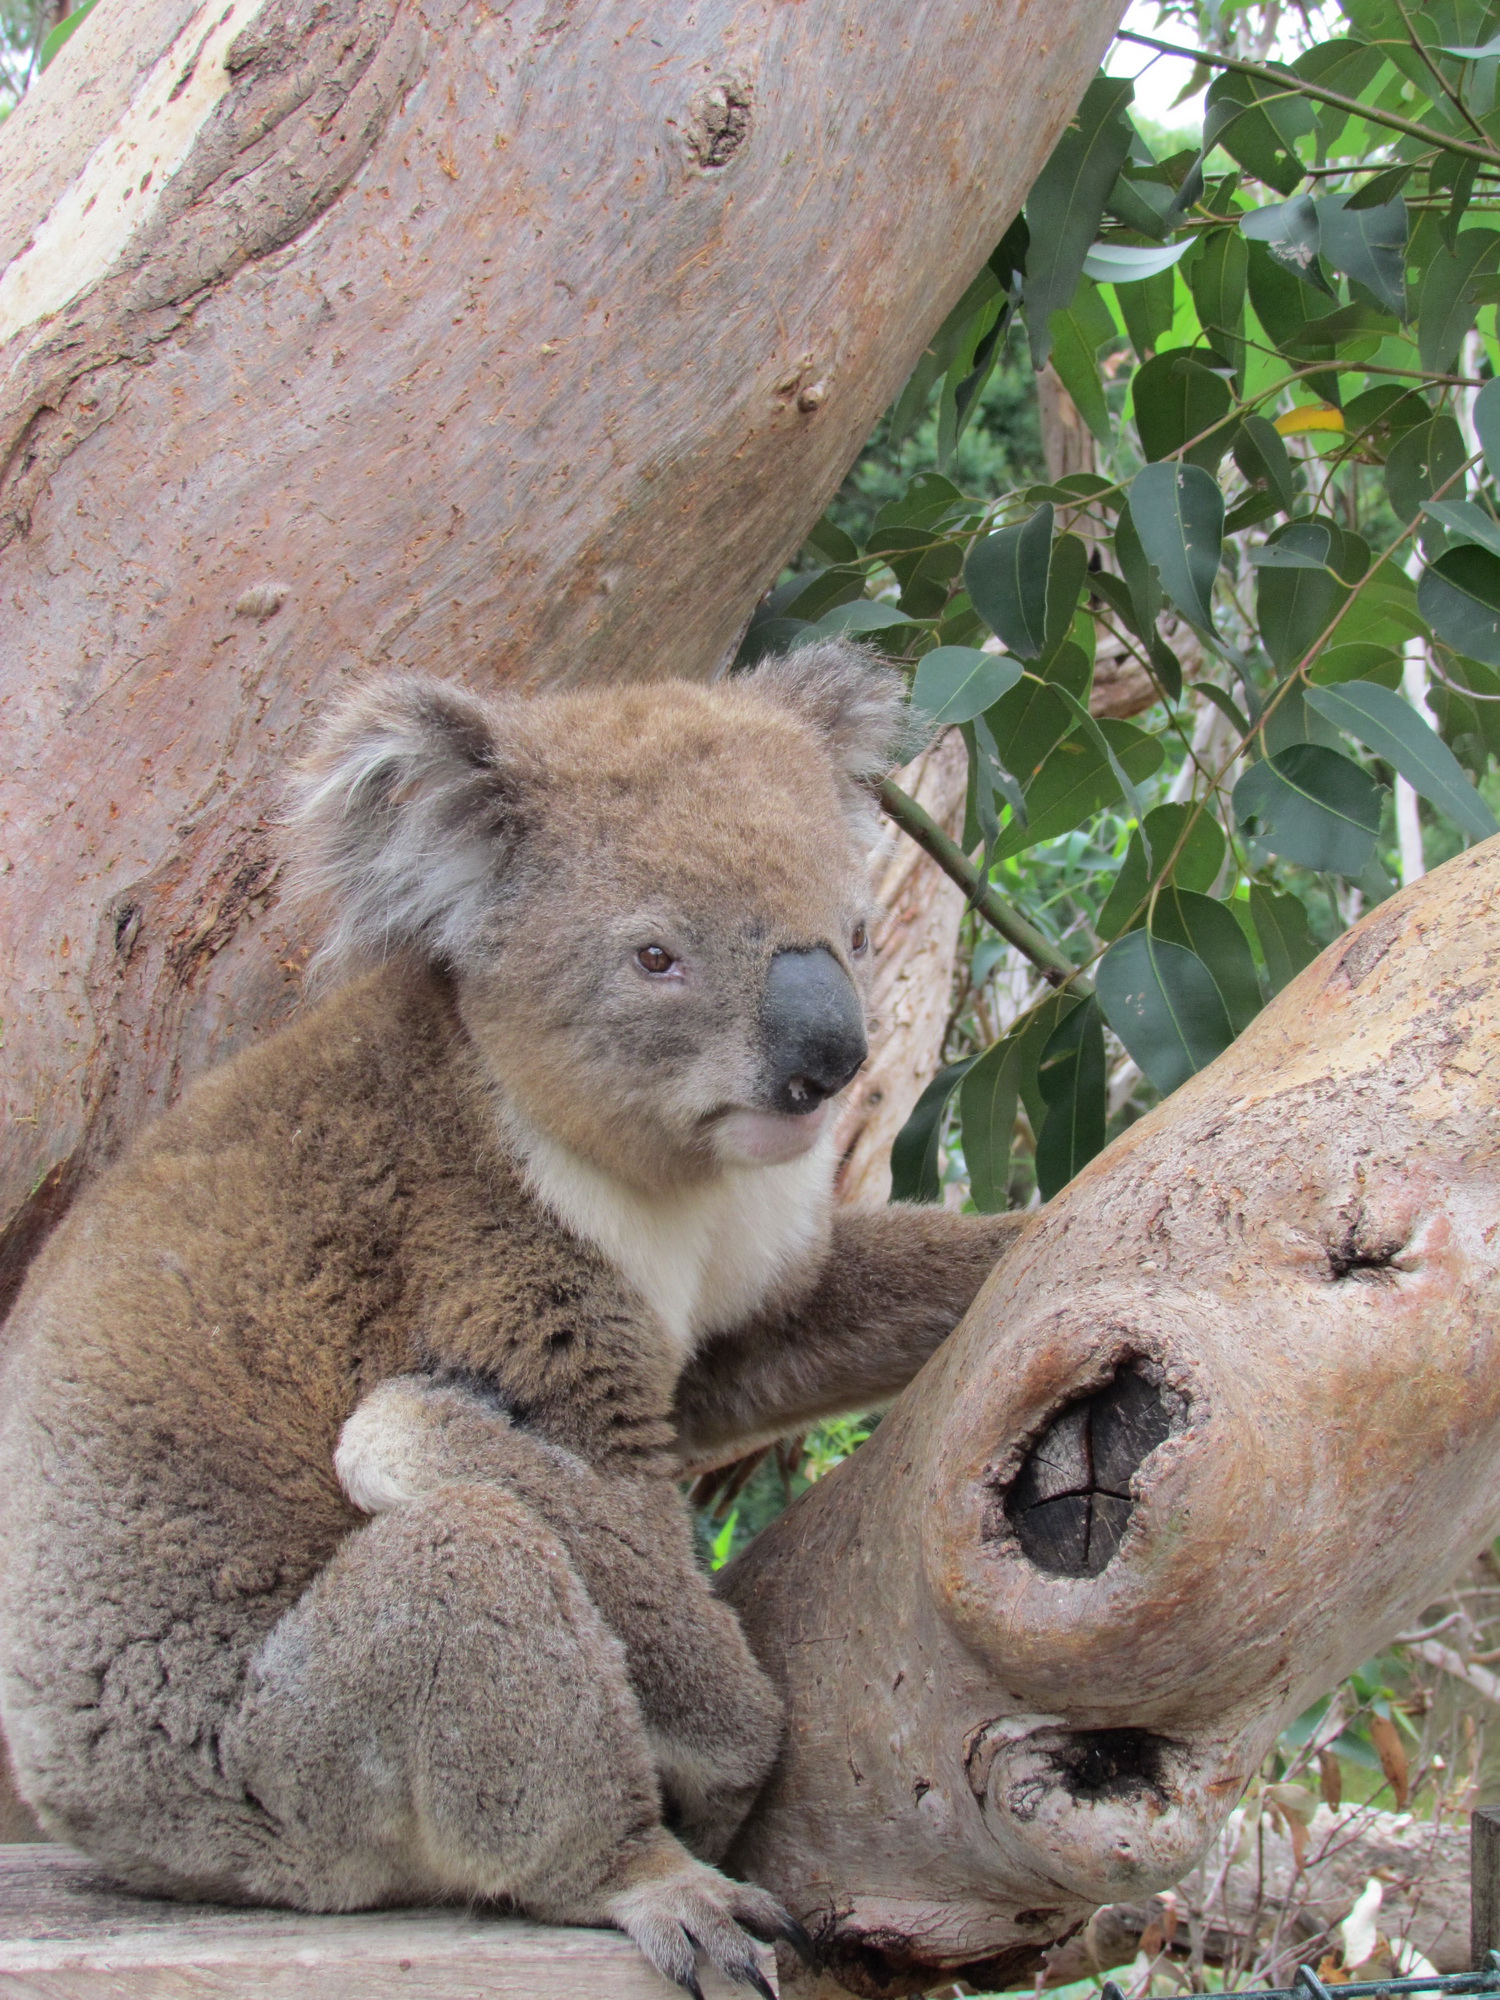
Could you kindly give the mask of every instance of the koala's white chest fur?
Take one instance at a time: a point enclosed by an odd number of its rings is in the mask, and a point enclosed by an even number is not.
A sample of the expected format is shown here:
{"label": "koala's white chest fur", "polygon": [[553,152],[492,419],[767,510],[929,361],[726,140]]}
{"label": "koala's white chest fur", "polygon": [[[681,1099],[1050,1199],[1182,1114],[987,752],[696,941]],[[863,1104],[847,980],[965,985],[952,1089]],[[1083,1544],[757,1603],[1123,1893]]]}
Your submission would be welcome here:
{"label": "koala's white chest fur", "polygon": [[508,1120],[508,1140],[522,1165],[531,1191],[566,1229],[602,1253],[651,1306],[684,1358],[701,1339],[743,1321],[821,1246],[826,1230],[836,1164],[831,1131],[803,1158],[774,1166],[728,1168],[710,1184],[657,1196],[623,1183],[540,1131]]}

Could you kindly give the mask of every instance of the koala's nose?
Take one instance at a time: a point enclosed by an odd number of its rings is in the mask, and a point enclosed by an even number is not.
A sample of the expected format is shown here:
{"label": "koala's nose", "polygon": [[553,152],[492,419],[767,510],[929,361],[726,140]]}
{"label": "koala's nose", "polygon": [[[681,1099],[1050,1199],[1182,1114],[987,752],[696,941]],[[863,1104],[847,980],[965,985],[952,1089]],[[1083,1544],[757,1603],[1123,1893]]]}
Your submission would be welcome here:
{"label": "koala's nose", "polygon": [[762,1013],[763,1042],[771,1103],[779,1112],[806,1113],[842,1088],[859,1068],[868,1053],[861,1004],[851,979],[828,948],[817,948],[780,950],[770,961]]}

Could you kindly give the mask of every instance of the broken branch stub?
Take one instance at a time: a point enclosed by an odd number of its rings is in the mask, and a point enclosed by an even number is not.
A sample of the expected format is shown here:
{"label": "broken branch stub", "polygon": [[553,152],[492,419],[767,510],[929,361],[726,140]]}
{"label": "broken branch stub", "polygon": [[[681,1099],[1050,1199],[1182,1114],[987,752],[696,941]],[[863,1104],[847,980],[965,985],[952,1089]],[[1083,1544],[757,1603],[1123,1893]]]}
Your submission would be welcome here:
{"label": "broken branch stub", "polygon": [[816,1929],[835,1977],[861,1994],[895,1994],[961,1976],[978,1986],[1011,1984],[1099,1903],[1140,1898],[1181,1878],[1212,1837],[1285,1722],[1403,1626],[1500,1517],[1500,838],[1470,851],[1382,906],[1297,979],[1226,1054],[1115,1143],[1048,1207],[867,1445],[766,1531],[728,1575],[727,1592],[789,1701],[787,1747],[733,1857]]}

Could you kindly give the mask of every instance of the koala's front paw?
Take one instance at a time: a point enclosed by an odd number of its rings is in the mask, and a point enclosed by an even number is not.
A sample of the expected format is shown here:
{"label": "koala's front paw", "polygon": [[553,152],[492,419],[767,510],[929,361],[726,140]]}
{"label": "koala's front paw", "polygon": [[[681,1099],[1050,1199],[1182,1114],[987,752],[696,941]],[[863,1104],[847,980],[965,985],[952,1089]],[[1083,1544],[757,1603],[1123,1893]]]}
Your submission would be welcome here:
{"label": "koala's front paw", "polygon": [[604,1906],[608,1919],[630,1936],[649,1962],[667,1979],[702,2000],[696,1969],[696,1947],[725,1976],[773,2000],[750,1939],[788,1942],[808,1961],[813,1947],[803,1927],[765,1890],[731,1879],[687,1855],[670,1837],[664,1837],[636,1873],[638,1880],[610,1897]]}

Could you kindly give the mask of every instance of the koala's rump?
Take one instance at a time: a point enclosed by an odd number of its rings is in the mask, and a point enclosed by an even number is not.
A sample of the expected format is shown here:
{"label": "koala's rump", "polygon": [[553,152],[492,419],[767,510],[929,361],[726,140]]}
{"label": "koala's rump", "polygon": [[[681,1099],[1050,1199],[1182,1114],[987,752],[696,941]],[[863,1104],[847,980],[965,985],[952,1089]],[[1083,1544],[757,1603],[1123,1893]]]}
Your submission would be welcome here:
{"label": "koala's rump", "polygon": [[40,1258],[10,1320],[0,1409],[0,1701],[23,1787],[61,1829],[84,1835],[72,1812],[109,1814],[99,1786],[117,1760],[121,1785],[216,1783],[215,1718],[237,1699],[248,1654],[360,1521],[338,1487],[331,1462],[341,1422],[374,1382],[412,1363],[412,1330],[405,1322],[411,1216],[425,1195],[408,1136],[441,1093],[447,1026],[428,996],[386,980],[207,1078],[78,1204]]}

